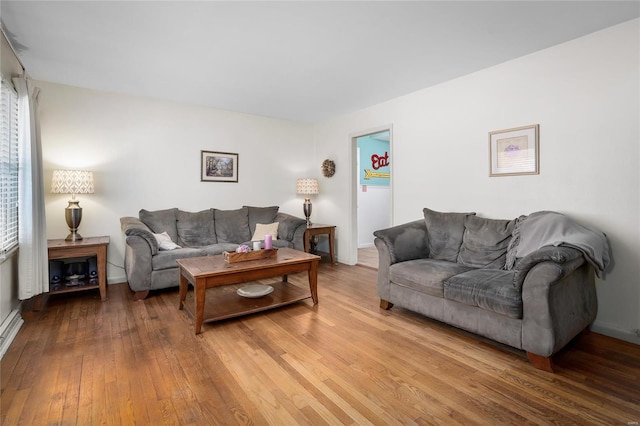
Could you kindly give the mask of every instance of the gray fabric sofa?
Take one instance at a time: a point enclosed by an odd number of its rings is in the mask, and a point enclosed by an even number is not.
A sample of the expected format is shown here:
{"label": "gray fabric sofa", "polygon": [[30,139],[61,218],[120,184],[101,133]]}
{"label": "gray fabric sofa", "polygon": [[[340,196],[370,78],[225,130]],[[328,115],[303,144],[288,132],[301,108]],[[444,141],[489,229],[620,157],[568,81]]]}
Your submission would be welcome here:
{"label": "gray fabric sofa", "polygon": [[[277,222],[277,239],[273,239],[273,248],[286,247],[304,251],[303,239],[306,228],[306,220],[281,212],[277,206],[267,207],[244,206],[235,210],[221,210],[212,208],[198,212],[188,212],[174,208],[154,211],[140,210],[139,217],[124,217],[120,219],[121,227],[125,240],[125,271],[130,288],[135,292],[135,299],[145,299],[150,290],[179,286],[179,271],[176,259],[220,254],[225,251],[233,251],[241,244],[251,245],[251,240],[257,224],[267,225]],[[159,245],[157,235],[167,233],[171,245],[178,248],[167,250]]]}
{"label": "gray fabric sofa", "polygon": [[525,351],[534,366],[552,372],[552,356],[592,323],[596,316],[597,306],[594,272],[600,272],[609,264],[609,247],[605,235],[581,226],[565,216],[555,212],[540,212],[510,220],[485,219],[470,213],[442,213],[424,208],[424,218],[375,232],[375,242],[379,255],[377,286],[381,309],[389,309],[395,305]]}

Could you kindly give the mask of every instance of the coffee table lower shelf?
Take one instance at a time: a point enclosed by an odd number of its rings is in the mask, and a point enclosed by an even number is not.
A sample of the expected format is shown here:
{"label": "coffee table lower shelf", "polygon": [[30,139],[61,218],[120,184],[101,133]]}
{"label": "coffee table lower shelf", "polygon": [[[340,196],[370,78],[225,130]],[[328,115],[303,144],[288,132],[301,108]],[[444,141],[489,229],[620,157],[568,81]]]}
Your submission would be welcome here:
{"label": "coffee table lower shelf", "polygon": [[[275,289],[272,293],[258,298],[249,298],[240,296],[236,293],[237,289],[249,284],[244,283],[212,287],[206,290],[203,322],[212,322],[259,312],[291,304],[312,297],[310,290],[301,288],[288,282],[267,283]],[[185,309],[191,317],[195,319],[195,292],[190,285],[185,302]]]}

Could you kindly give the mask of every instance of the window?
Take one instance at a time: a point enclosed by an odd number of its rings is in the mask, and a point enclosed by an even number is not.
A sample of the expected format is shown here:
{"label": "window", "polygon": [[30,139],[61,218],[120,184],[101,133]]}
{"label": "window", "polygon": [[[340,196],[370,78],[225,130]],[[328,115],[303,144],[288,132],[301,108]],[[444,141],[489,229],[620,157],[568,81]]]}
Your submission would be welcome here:
{"label": "window", "polygon": [[0,258],[6,257],[7,252],[18,245],[18,99],[16,91],[10,83],[2,79],[1,83],[0,104]]}

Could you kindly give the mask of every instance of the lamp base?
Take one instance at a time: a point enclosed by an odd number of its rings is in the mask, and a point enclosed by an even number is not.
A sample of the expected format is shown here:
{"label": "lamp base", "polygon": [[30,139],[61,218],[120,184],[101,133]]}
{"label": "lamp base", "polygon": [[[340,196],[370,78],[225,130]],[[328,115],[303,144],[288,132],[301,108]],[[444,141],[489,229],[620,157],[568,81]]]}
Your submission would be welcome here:
{"label": "lamp base", "polygon": [[306,197],[303,206],[303,211],[305,215],[306,219],[307,226],[311,225],[310,217],[312,210],[312,204],[310,200],[310,198]]}
{"label": "lamp base", "polygon": [[81,221],[82,217],[82,209],[79,205],[79,201],[73,199],[69,201],[69,205],[65,209],[65,218],[70,231],[69,235],[65,239],[65,241],[75,242],[77,241],[81,241],[83,238],[77,231]]}
{"label": "lamp base", "polygon": [[65,239],[65,241],[74,242],[80,241],[84,239],[83,238],[77,231],[73,232],[73,231],[69,233],[69,234]]}

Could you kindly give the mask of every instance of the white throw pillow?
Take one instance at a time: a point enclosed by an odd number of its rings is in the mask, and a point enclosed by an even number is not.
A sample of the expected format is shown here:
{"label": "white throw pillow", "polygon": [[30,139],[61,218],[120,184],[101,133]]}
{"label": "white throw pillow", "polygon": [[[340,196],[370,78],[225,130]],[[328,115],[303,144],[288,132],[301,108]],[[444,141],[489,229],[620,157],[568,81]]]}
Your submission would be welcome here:
{"label": "white throw pillow", "polygon": [[177,249],[182,247],[178,245],[173,242],[167,232],[166,231],[160,234],[153,234],[157,241],[160,250],[172,250]]}
{"label": "white throw pillow", "polygon": [[278,230],[279,222],[268,224],[256,224],[255,231],[251,241],[260,241],[264,240],[264,235],[272,235],[272,239],[276,241]]}

